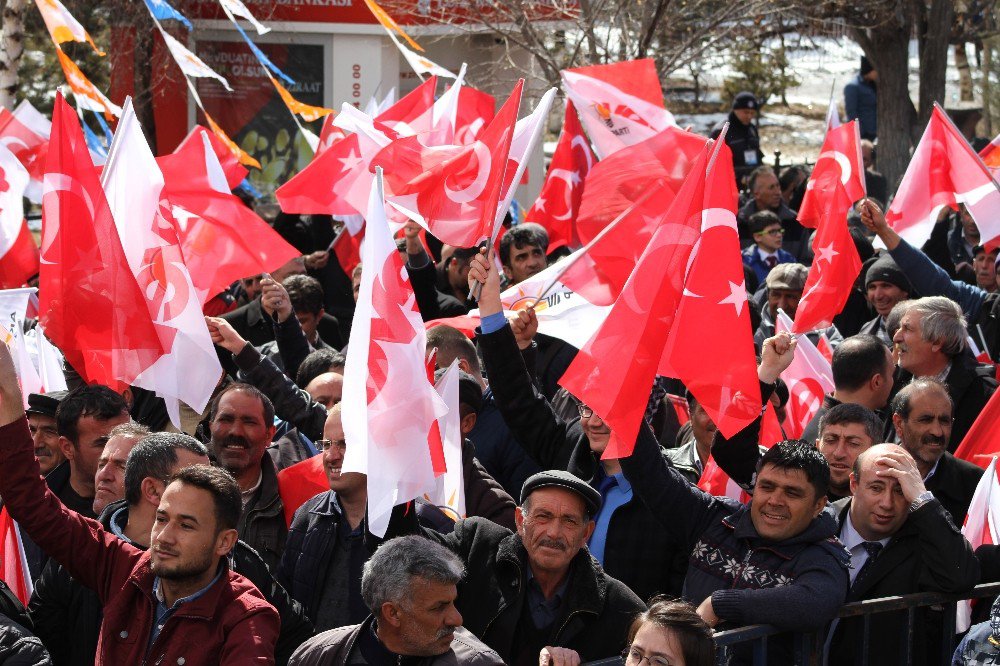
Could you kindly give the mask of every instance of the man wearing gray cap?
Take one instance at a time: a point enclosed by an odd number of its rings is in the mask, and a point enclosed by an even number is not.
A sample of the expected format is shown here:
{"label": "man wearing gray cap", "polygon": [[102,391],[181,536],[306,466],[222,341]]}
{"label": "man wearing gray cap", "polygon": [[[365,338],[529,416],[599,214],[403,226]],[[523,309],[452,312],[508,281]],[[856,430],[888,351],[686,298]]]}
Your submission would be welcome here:
{"label": "man wearing gray cap", "polygon": [[[789,317],[794,320],[796,310],[801,299],[808,274],[808,269],[800,263],[785,263],[776,265],[768,274],[765,282],[767,294],[767,301],[761,309],[761,323],[754,335],[755,344],[761,348],[765,340],[776,335],[775,324],[780,309]],[[822,331],[833,348],[837,347],[843,338],[836,326],[832,325]],[[813,331],[806,334],[814,344],[818,341],[820,331]]]}
{"label": "man wearing gray cap", "polygon": [[470,518],[458,521],[452,534],[444,535],[425,529],[424,534],[453,550],[476,575],[468,577],[460,589],[456,605],[464,620],[464,625],[512,666],[539,664],[539,652],[545,649],[552,663],[576,663],[614,657],[623,651],[628,627],[635,615],[646,608],[640,599],[619,581],[607,575],[584,546],[595,526],[593,519],[602,499],[599,493],[584,481],[563,470],[541,472],[528,478],[522,489],[521,504],[515,513],[516,534],[483,518]]}
{"label": "man wearing gray cap", "polygon": [[56,423],[56,411],[61,401],[66,395],[67,391],[54,391],[46,394],[39,394],[31,393],[28,397],[28,407],[25,411],[29,422],[29,430],[33,438],[35,456],[38,461],[42,473],[44,477],[66,459],[59,445],[59,436]]}

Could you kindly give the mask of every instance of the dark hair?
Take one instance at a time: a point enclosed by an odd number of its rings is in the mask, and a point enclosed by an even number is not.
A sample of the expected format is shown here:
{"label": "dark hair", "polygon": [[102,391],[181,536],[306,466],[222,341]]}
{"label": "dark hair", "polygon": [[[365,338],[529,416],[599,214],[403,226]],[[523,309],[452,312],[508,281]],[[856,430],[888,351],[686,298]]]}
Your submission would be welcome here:
{"label": "dark hair", "polygon": [[763,210],[752,214],[748,221],[749,231],[754,234],[762,232],[768,227],[776,224],[781,225],[781,220],[774,212],[767,210]]}
{"label": "dark hair", "polygon": [[97,384],[81,386],[68,394],[60,403],[56,411],[56,425],[58,434],[67,438],[74,446],[78,446],[78,422],[80,418],[89,416],[101,421],[106,421],[124,414],[128,415],[128,407],[123,397],[107,386]]}
{"label": "dark hair", "polygon": [[838,390],[854,391],[860,389],[875,375],[884,375],[891,362],[886,353],[886,345],[876,336],[868,334],[857,334],[846,339],[834,350],[831,364],[834,383]]}
{"label": "dark hair", "polygon": [[478,247],[473,247],[471,248],[455,248],[445,263],[446,267],[452,260],[456,261],[467,262],[480,253]]}
{"label": "dark hair", "polygon": [[178,482],[205,490],[213,496],[216,520],[216,534],[226,529],[237,529],[242,512],[242,498],[239,486],[233,476],[223,468],[204,464],[198,464],[185,467],[175,473],[170,479],[170,483]]}
{"label": "dark hair", "polygon": [[[483,389],[481,384],[471,375],[463,371],[459,370],[459,384],[458,397],[459,401],[460,415],[463,418],[469,414],[477,414],[482,407],[483,399]],[[435,383],[440,381],[441,377],[448,371],[448,367],[440,367],[435,370],[434,377]]]}
{"label": "dark hair", "polygon": [[181,433],[158,432],[146,436],[133,447],[126,460],[124,476],[125,499],[129,506],[135,506],[140,502],[142,481],[149,476],[166,482],[170,477],[171,471],[178,461],[177,449],[186,449],[198,455],[208,457],[208,451],[206,447],[191,436]]}
{"label": "dark hair", "polygon": [[317,279],[307,275],[294,274],[287,277],[282,284],[288,294],[290,302],[294,311],[317,315],[324,310],[324,293],[321,284]]}
{"label": "dark hair", "polygon": [[882,438],[884,423],[873,411],[861,405],[852,403],[842,403],[833,407],[822,415],[819,422],[819,434],[821,438],[824,430],[828,426],[843,424],[859,424],[864,426],[866,435],[875,443],[879,443]]}
{"label": "dark hair", "polygon": [[275,410],[272,401],[262,392],[257,388],[249,384],[241,382],[235,382],[225,387],[214,399],[211,404],[209,414],[209,423],[214,421],[218,411],[222,398],[227,394],[234,391],[239,391],[247,394],[260,400],[262,404],[264,423],[265,427],[269,427],[274,423]]}
{"label": "dark hair", "polygon": [[521,249],[527,246],[537,247],[544,253],[547,249],[549,241],[548,235],[544,228],[537,224],[525,223],[513,227],[503,235],[500,245],[499,256],[502,265],[509,266],[512,245],[515,249]]}
{"label": "dark hair", "polygon": [[900,390],[896,395],[892,402],[892,414],[898,414],[904,419],[908,419],[911,408],[911,402],[915,394],[937,389],[944,393],[948,398],[954,412],[954,400],[951,395],[946,384],[932,377],[921,377],[914,379]]}
{"label": "dark hair", "polygon": [[772,167],[766,165],[762,165],[754,169],[749,175],[747,183],[748,191],[752,193],[756,184],[757,179],[762,175],[768,174],[775,175]]}
{"label": "dark hair", "polygon": [[658,595],[650,599],[648,609],[637,615],[631,624],[627,636],[627,644],[630,648],[639,630],[646,624],[653,624],[671,632],[674,636],[681,650],[684,663],[688,666],[713,666],[715,662],[715,647],[712,630],[698,614],[694,606],[687,602],[671,598],[665,595]]}
{"label": "dark hair", "polygon": [[310,352],[301,363],[296,373],[295,382],[298,387],[303,389],[314,379],[320,375],[338,369],[343,370],[347,358],[341,353],[329,347],[325,347]]}
{"label": "dark hair", "polygon": [[475,346],[467,336],[456,328],[443,324],[439,324],[428,329],[426,333],[426,349],[437,348],[437,366],[446,368],[456,358],[464,360],[468,363],[470,369],[474,374],[481,375],[481,365]]}
{"label": "dark hair", "polygon": [[800,470],[805,472],[808,480],[814,489],[816,498],[826,495],[828,491],[830,477],[829,464],[825,458],[812,443],[808,443],[802,440],[785,440],[776,444],[766,451],[758,463],[757,468],[758,474],[766,465],[771,465],[779,469],[788,470]]}
{"label": "dark hair", "polygon": [[783,191],[795,183],[795,182],[799,175],[808,176],[807,170],[801,165],[793,165],[783,169],[779,177],[779,185],[782,190]]}

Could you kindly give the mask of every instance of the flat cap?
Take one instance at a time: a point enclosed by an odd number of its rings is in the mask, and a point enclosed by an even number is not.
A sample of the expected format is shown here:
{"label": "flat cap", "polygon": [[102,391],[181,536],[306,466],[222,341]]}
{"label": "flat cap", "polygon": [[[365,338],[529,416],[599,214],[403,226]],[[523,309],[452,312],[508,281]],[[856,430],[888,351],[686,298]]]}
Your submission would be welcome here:
{"label": "flat cap", "polygon": [[67,391],[54,391],[44,394],[30,393],[28,397],[28,408],[24,411],[28,414],[35,414],[52,417],[55,417],[58,406],[68,393]]}
{"label": "flat cap", "polygon": [[523,485],[521,493],[521,505],[532,492],[541,488],[556,487],[571,491],[577,494],[583,499],[587,509],[588,515],[593,516],[599,511],[602,499],[600,493],[583,480],[567,471],[559,470],[550,470],[537,473],[528,478]]}
{"label": "flat cap", "polygon": [[779,289],[793,291],[803,291],[808,275],[808,270],[804,265],[797,263],[783,263],[777,265],[771,269],[766,278],[766,285],[767,289]]}

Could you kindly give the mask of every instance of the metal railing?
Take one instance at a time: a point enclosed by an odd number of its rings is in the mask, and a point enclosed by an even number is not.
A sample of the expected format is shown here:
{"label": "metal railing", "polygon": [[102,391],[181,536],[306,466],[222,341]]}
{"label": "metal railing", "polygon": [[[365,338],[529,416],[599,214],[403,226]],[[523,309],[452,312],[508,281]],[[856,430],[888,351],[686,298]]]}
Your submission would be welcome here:
{"label": "metal railing", "polygon": [[[870,622],[874,614],[907,611],[905,636],[900,636],[899,664],[908,666],[913,663],[914,636],[918,607],[942,606],[942,642],[940,658],[936,663],[949,664],[957,644],[955,632],[957,602],[1000,595],[1000,582],[977,585],[971,592],[959,594],[920,593],[852,602],[841,606],[837,618],[862,617],[862,640],[858,643],[855,664],[862,666],[869,664]],[[717,648],[716,664],[722,666],[728,663],[736,646],[749,648],[754,666],[763,666],[769,663],[768,655],[769,639],[779,636],[790,637],[794,663],[798,665],[818,665],[822,663],[823,646],[826,639],[826,631],[796,633],[779,630],[769,625],[751,625],[719,632],[714,636]]]}

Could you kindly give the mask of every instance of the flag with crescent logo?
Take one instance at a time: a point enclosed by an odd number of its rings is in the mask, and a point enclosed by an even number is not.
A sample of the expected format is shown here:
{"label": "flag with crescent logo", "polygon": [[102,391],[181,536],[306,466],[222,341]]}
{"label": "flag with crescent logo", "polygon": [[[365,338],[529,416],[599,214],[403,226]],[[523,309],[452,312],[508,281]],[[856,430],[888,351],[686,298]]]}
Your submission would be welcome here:
{"label": "flag with crescent logo", "polygon": [[226,177],[210,139],[203,133],[201,142],[190,141],[171,154],[157,158],[157,163],[164,177],[163,197],[168,204],[161,214],[170,216],[177,231],[185,264],[192,278],[200,303],[204,303],[242,277],[273,271],[301,254],[231,192]]}
{"label": "flag with crescent logo", "polygon": [[572,101],[600,159],[605,158],[621,149],[641,142],[676,124],[673,115],[664,108],[661,86],[654,59],[641,59],[562,70],[561,75],[563,87],[568,99]]}
{"label": "flag with crescent logo", "polygon": [[99,49],[89,34],[83,27],[70,13],[59,0],[35,0],[47,29],[53,41],[59,50],[59,44],[66,42],[88,43],[98,55],[105,56],[104,52]]}
{"label": "flag with crescent logo", "polygon": [[[209,143],[219,162],[225,176],[226,182],[230,189],[235,189],[242,183],[249,173],[227,146],[219,137],[203,126],[195,125],[184,139],[173,152],[186,152],[192,142],[202,146],[203,137],[207,137]],[[201,150],[197,148],[196,152]]]}
{"label": "flag with crescent logo", "polygon": [[419,135],[397,139],[379,152],[371,162],[372,168],[382,166],[385,170],[387,203],[414,220],[443,242],[456,247],[472,247],[493,234],[495,218],[501,194],[523,88],[523,80],[519,80],[508,100],[479,137],[468,145],[425,145],[423,136]]}
{"label": "flag with crescent logo", "polygon": [[902,238],[915,247],[921,247],[930,236],[941,210],[946,206],[957,210],[959,203],[964,203],[980,231],[980,242],[985,245],[1000,235],[1000,189],[989,170],[941,108],[936,105],[927,126],[915,150],[891,205],[885,215],[887,222]]}
{"label": "flag with crescent logo", "polygon": [[[132,273],[146,299],[146,304],[166,352],[135,378],[133,385],[153,391],[164,400],[170,420],[181,431],[179,400],[198,413],[203,412],[222,374],[221,366],[202,314],[201,303],[184,259],[168,202],[160,203],[164,181],[128,97],[102,175],[102,184]],[[167,216],[161,215],[161,205],[167,209]]]}
{"label": "flag with crescent logo", "polygon": [[30,180],[28,172],[15,155],[0,141],[0,288],[5,289],[20,287],[38,273],[38,249],[25,221],[23,205],[23,197]]}
{"label": "flag with crescent logo", "polygon": [[459,92],[458,104],[455,121],[455,142],[462,145],[467,145],[476,139],[495,116],[496,100],[492,95],[481,91],[467,85],[463,85]]}
{"label": "flag with crescent logo", "polygon": [[[831,365],[805,335],[799,335],[793,361],[781,375],[789,390],[789,399],[786,407],[785,430],[790,439],[799,439],[805,429],[822,405],[826,395],[834,391]],[[780,309],[775,322],[775,333],[793,332],[793,321]]]}
{"label": "flag with crescent logo", "polygon": [[796,334],[829,327],[847,302],[862,265],[847,223],[847,215],[852,204],[866,195],[860,151],[860,138],[857,119],[829,131],[809,179],[798,219],[805,226],[818,228],[812,243],[814,255],[801,299],[796,309],[793,330]]}
{"label": "flag with crescent logo", "polygon": [[100,383],[121,391],[165,352],[164,348],[146,305],[146,299],[134,278],[76,115],[61,95],[57,94],[53,115],[53,129],[46,161],[40,265],[39,307],[41,322],[50,338],[64,354],[70,365],[89,383]]}
{"label": "flag with crescent logo", "polygon": [[425,364],[426,335],[410,280],[389,230],[381,187],[373,185],[370,205],[366,215],[366,240],[362,250],[362,273],[358,300],[350,335],[344,377],[343,426],[347,444],[342,471],[367,474],[369,528],[377,537],[385,534],[392,508],[434,490],[436,484],[428,437],[436,421],[448,412],[447,406],[427,379]]}
{"label": "flag with crescent logo", "polygon": [[41,203],[41,198],[45,159],[51,127],[51,122],[39,112],[25,99],[12,112],[0,107],[0,143],[13,153],[21,163],[27,169],[30,179],[24,195],[34,203]]}
{"label": "flag with crescent logo", "polygon": [[548,253],[562,246],[572,247],[578,244],[575,223],[584,189],[584,181],[596,161],[571,101],[567,99],[564,123],[541,190],[533,206],[526,214],[525,221],[539,223],[547,230],[549,237]]}
{"label": "flag with crescent logo", "polygon": [[731,438],[760,414],[761,401],[754,344],[736,223],[737,194],[730,150],[725,143],[716,141],[715,148],[718,152],[707,183],[700,238],[686,271],[683,293],[659,369],[659,374],[680,379],[724,435]]}
{"label": "flag with crescent logo", "polygon": [[682,298],[684,273],[701,230],[706,188],[706,170],[710,153],[706,144],[673,202],[653,218],[646,244],[604,322],[596,333],[579,352],[559,381],[571,394],[595,411],[611,430],[611,436],[602,458],[612,459],[630,456],[642,424],[651,389]]}

